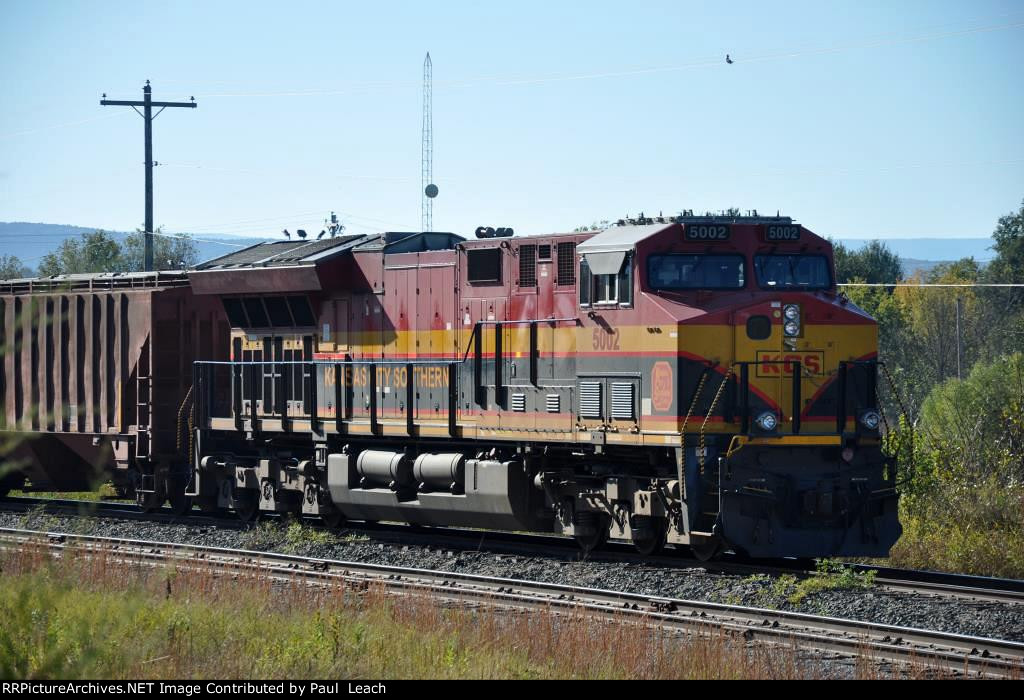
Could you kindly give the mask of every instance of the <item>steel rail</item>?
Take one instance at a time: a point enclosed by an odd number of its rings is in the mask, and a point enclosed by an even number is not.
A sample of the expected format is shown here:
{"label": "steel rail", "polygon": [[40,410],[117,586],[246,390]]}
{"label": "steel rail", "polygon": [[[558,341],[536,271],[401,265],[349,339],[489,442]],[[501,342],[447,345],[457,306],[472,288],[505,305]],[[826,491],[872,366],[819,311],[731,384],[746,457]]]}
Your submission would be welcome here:
{"label": "steel rail", "polygon": [[[573,538],[550,533],[520,533],[452,527],[432,527],[427,530],[416,530],[406,524],[348,522],[345,529],[367,533],[378,539],[392,541],[396,544],[414,544],[444,548],[470,548],[475,551],[485,548],[496,553],[529,556],[551,556],[605,562],[641,563],[668,569],[702,568],[714,573],[741,575],[766,574],[777,576],[788,574],[803,577],[816,576],[801,560],[778,560],[750,561],[728,558],[706,563],[693,559],[685,549],[655,556],[643,556],[634,552],[630,544],[613,542],[605,549],[583,556]],[[893,591],[974,601],[1024,605],[1024,580],[895,568],[865,564],[849,564],[857,573],[876,572],[875,583],[878,587]],[[23,497],[0,498],[0,510],[19,510],[23,512],[42,506],[50,513],[92,517],[113,517],[131,520],[223,528],[237,530],[249,526],[233,516],[218,516],[193,512],[184,516],[172,514],[168,508],[147,513],[134,504],[110,502]]]}
{"label": "steel rail", "polygon": [[1,528],[0,547],[10,550],[42,545],[58,556],[66,552],[109,556],[117,560],[158,564],[172,563],[189,568],[247,573],[277,579],[326,585],[333,582],[365,589],[373,583],[389,593],[427,595],[456,602],[561,612],[583,611],[605,618],[649,624],[660,628],[707,634],[717,629],[741,636],[743,640],[792,645],[808,649],[831,651],[883,661],[920,664],[930,669],[995,677],[1020,677],[1024,672],[1024,643],[798,613],[700,601],[657,597],[616,591],[414,568],[333,560],[187,544],[158,542]]}

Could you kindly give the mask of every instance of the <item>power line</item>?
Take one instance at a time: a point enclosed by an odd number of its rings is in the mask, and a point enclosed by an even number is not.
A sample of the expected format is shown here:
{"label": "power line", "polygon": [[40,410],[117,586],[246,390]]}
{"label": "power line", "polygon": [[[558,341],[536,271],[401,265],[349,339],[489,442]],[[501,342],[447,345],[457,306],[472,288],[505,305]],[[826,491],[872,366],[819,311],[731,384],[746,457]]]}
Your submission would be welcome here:
{"label": "power line", "polygon": [[911,288],[967,288],[978,287],[1001,288],[1017,288],[1024,287],[1024,283],[914,283],[902,282],[900,283],[839,283],[835,286],[842,287],[881,287],[890,288],[894,287]]}
{"label": "power line", "polygon": [[[1024,20],[1003,23],[945,32],[919,34],[914,36],[868,39],[837,46],[809,48],[803,50],[757,54],[738,58],[733,54],[734,64],[752,63],[798,57],[838,53],[846,51],[914,43],[1024,27]],[[470,78],[459,80],[438,81],[442,87],[464,88],[487,84],[502,85],[521,85],[620,77],[681,71],[694,68],[720,66],[724,65],[720,55],[674,65],[646,67],[587,73],[530,77],[498,77]],[[206,94],[201,97],[208,98],[279,97],[305,96],[310,97],[350,94],[355,89],[350,87],[342,89],[318,89],[237,93]],[[396,83],[364,84],[363,89],[374,87],[402,87],[410,84]]]}
{"label": "power line", "polygon": [[56,129],[74,126],[119,116],[119,113],[111,113],[98,116],[72,121],[49,125],[0,135],[0,139],[12,138]]}
{"label": "power line", "polygon": [[[248,174],[266,176],[279,176],[285,173],[278,169],[272,170],[263,170],[247,168],[236,168],[206,165],[198,163],[160,161],[160,167],[190,168],[194,169]],[[415,178],[410,176],[341,173],[331,172],[327,177],[346,179],[386,180],[401,181],[407,181]],[[321,178],[325,176],[317,176]]]}

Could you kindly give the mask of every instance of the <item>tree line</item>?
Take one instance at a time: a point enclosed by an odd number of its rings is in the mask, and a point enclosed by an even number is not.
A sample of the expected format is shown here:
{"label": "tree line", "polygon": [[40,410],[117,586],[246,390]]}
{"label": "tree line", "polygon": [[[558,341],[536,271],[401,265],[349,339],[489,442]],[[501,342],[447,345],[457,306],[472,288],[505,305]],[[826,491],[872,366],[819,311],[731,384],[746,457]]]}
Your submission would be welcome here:
{"label": "tree line", "polygon": [[[889,412],[905,407],[909,416],[889,438],[903,456],[900,483],[904,535],[893,550],[893,558],[901,565],[1024,578],[1024,287],[856,287],[843,288],[851,300],[877,319],[879,326],[879,353],[894,381],[895,391],[884,394]],[[993,233],[994,259],[983,265],[970,256],[906,278],[899,260],[883,242],[876,241],[856,252],[834,243],[837,282],[892,284],[903,281],[953,285],[1024,284],[1024,201],[1019,210],[999,218]]]}
{"label": "tree line", "polygon": [[[58,248],[42,257],[35,273],[39,276],[50,276],[70,274],[114,272],[135,272],[144,270],[144,233],[140,230],[119,238],[101,230],[65,239]],[[198,262],[198,251],[196,245],[189,237],[182,234],[166,235],[158,229],[154,236],[154,270],[177,270],[192,267]],[[31,276],[34,272],[16,256],[4,255],[0,257],[0,279],[11,279]]]}

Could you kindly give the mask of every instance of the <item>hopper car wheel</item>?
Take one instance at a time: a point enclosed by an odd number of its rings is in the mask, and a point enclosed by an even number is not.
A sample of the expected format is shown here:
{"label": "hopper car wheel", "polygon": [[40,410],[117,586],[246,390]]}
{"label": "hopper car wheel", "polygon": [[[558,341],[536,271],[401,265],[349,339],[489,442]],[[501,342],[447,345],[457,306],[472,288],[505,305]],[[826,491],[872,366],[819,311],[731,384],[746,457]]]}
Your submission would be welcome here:
{"label": "hopper car wheel", "polygon": [[167,476],[165,488],[173,515],[180,516],[185,516],[192,510],[193,504],[193,498],[186,495],[189,480],[187,474],[176,473]]}
{"label": "hopper car wheel", "polygon": [[607,541],[609,533],[608,528],[610,519],[606,516],[598,516],[592,533],[576,535],[574,537],[584,554],[588,554],[604,545]]}
{"label": "hopper car wheel", "polygon": [[202,496],[194,500],[199,509],[203,514],[215,514],[220,512],[220,510],[216,496]]}
{"label": "hopper car wheel", "polygon": [[656,519],[652,519],[650,526],[640,529],[633,529],[633,535],[632,540],[634,547],[638,553],[644,556],[652,556],[661,552],[666,544],[667,530],[664,523]]}
{"label": "hopper car wheel", "polygon": [[24,483],[24,476],[17,471],[5,474],[7,467],[4,465],[0,465],[0,498],[6,497],[11,490],[23,488]]}
{"label": "hopper car wheel", "polygon": [[166,496],[163,487],[158,487],[156,491],[152,492],[135,491],[135,500],[138,507],[145,513],[150,513],[161,508],[166,500]]}

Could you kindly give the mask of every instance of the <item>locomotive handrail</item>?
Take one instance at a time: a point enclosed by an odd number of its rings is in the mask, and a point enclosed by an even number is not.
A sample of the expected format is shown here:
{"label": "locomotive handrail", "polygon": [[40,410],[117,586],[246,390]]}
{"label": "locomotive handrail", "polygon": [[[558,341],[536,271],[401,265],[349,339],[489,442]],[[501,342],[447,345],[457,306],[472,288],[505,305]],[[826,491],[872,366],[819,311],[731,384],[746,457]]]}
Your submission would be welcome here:
{"label": "locomotive handrail", "polygon": [[[254,433],[258,432],[262,420],[268,418],[280,420],[283,430],[289,431],[288,398],[293,381],[292,373],[282,368],[299,366],[305,370],[302,377],[303,395],[298,401],[304,405],[306,415],[314,431],[319,431],[319,425],[316,367],[330,367],[335,369],[335,423],[339,434],[345,430],[344,421],[352,417],[353,402],[351,385],[344,379],[343,367],[368,366],[366,395],[368,402],[367,408],[371,434],[377,434],[380,427],[377,400],[377,365],[406,367],[405,393],[406,427],[410,437],[416,434],[414,414],[416,381],[415,366],[447,367],[448,385],[448,429],[452,437],[456,436],[457,428],[456,413],[458,408],[456,367],[464,361],[450,358],[433,358],[428,360],[384,360],[346,359],[284,361],[266,360],[202,360],[193,362],[193,385],[203,389],[196,394],[201,397],[197,417],[204,420],[210,418],[209,407],[213,402],[214,385],[204,368],[226,367],[231,369],[231,410],[237,429],[242,430],[244,420],[249,420],[249,429]],[[264,386],[267,377],[258,370],[272,367],[271,379],[274,402],[268,413],[260,414],[256,402],[268,400]],[[243,410],[245,400],[249,401],[248,411]]]}
{"label": "locomotive handrail", "polygon": [[868,407],[877,409],[880,417],[886,429],[886,433],[890,434],[891,430],[886,419],[885,412],[879,404],[877,397],[877,368],[881,367],[882,371],[888,383],[893,396],[899,406],[901,416],[908,429],[909,449],[909,455],[908,466],[911,478],[913,476],[915,451],[914,438],[914,427],[892,376],[885,362],[876,358],[868,360],[852,360],[840,362],[840,390],[839,405],[843,411],[842,422],[837,412],[837,429],[842,432],[841,426],[845,427],[846,417],[845,413],[847,384],[846,377],[848,366],[869,366],[874,368],[874,376],[868,387]]}

